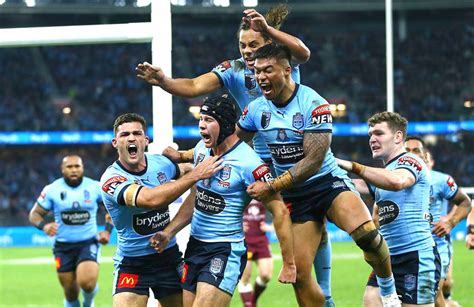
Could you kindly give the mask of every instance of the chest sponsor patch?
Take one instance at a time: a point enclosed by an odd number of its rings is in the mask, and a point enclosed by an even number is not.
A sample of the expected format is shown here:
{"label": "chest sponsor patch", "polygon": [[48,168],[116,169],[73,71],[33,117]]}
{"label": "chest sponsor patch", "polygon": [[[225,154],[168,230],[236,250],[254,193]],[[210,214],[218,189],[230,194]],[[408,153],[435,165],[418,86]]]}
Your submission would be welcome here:
{"label": "chest sponsor patch", "polygon": [[377,203],[378,206],[379,224],[382,225],[390,224],[392,222],[398,217],[399,213],[399,206],[395,203],[391,201],[387,200],[382,201]]}
{"label": "chest sponsor patch", "polygon": [[271,173],[270,167],[265,164],[262,164],[254,170],[252,172],[255,181],[272,182],[274,178],[273,177]]}
{"label": "chest sponsor patch", "polygon": [[318,125],[328,123],[332,123],[332,117],[331,113],[330,106],[329,104],[325,104],[319,106],[314,109],[313,110],[311,116],[311,121],[312,125]]}
{"label": "chest sponsor patch", "polygon": [[402,156],[404,157],[400,157],[397,161],[397,166],[408,166],[412,168],[416,171],[417,175],[418,173],[419,175],[423,168],[421,164],[421,163],[414,158],[409,156]]}
{"label": "chest sponsor patch", "polygon": [[153,234],[164,229],[168,225],[170,221],[170,217],[168,209],[164,209],[160,210],[154,210],[138,214],[133,215],[133,228],[136,233],[142,235],[146,235]]}
{"label": "chest sponsor patch", "polygon": [[273,157],[277,163],[282,164],[290,164],[295,163],[301,160],[304,156],[303,146],[302,143],[295,143],[291,144],[268,144],[269,149]]}
{"label": "chest sponsor patch", "polygon": [[117,187],[122,183],[128,180],[124,177],[119,175],[116,175],[107,180],[102,186],[102,190],[106,193],[111,196],[114,196],[114,193]]}
{"label": "chest sponsor patch", "polygon": [[86,224],[89,220],[91,216],[89,211],[84,210],[76,210],[72,211],[65,211],[61,212],[61,219],[64,224],[69,225],[82,225]]}
{"label": "chest sponsor patch", "polygon": [[200,211],[205,213],[212,214],[218,214],[224,210],[226,206],[225,199],[220,195],[211,191],[207,190],[197,187],[196,200],[196,204],[195,208]]}

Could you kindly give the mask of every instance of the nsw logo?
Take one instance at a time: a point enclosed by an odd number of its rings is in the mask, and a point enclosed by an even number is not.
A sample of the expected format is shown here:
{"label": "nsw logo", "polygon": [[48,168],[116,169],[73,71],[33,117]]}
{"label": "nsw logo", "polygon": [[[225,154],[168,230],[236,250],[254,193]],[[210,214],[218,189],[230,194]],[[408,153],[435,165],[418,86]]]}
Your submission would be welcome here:
{"label": "nsw logo", "polygon": [[211,260],[210,269],[209,267],[210,272],[214,274],[217,274],[221,273],[222,269],[224,265],[224,261],[222,259],[218,258],[214,258]]}
{"label": "nsw logo", "polygon": [[227,181],[231,176],[232,167],[230,165],[226,164],[223,168],[220,173],[220,179],[224,181]]}
{"label": "nsw logo", "polygon": [[303,115],[299,112],[297,112],[293,117],[292,126],[297,129],[301,129],[304,125],[304,120]]}

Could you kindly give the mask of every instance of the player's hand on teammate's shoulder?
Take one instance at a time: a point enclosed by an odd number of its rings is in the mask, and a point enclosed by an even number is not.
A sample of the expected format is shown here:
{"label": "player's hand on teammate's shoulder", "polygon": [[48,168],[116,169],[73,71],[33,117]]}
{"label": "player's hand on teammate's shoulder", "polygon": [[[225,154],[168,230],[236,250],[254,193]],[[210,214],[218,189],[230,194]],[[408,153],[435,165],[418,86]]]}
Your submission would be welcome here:
{"label": "player's hand on teammate's shoulder", "polygon": [[150,239],[150,246],[153,248],[159,253],[163,252],[166,248],[171,238],[169,234],[164,231],[160,231],[153,235]]}
{"label": "player's hand on teammate's shoulder", "polygon": [[47,235],[51,237],[56,235],[58,227],[58,225],[54,222],[49,223],[45,224],[43,230]]}
{"label": "player's hand on teammate's shoulder", "polygon": [[294,283],[296,282],[296,278],[297,272],[296,266],[294,263],[290,264],[287,264],[283,263],[283,265],[281,269],[278,277],[278,281],[281,283]]}
{"label": "player's hand on teammate's shoulder", "polygon": [[152,85],[159,86],[160,86],[165,78],[165,75],[162,69],[158,67],[154,66],[147,62],[143,62],[143,63],[138,64],[135,70],[138,78],[143,80],[147,82]]}
{"label": "player's hand on teammate's shoulder", "polygon": [[97,238],[98,236],[98,242],[103,245],[107,245],[109,243],[110,239],[110,234],[109,232],[104,230],[104,231],[99,232]]}
{"label": "player's hand on teammate's shoulder", "polygon": [[250,197],[259,201],[263,202],[267,199],[272,195],[275,193],[270,189],[269,185],[265,182],[260,181],[256,181],[247,187],[247,192]]}

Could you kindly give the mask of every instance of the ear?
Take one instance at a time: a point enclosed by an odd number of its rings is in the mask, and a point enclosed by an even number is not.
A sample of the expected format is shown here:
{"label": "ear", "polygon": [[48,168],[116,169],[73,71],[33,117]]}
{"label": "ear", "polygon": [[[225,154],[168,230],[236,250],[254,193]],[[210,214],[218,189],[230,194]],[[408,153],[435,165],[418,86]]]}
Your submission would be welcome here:
{"label": "ear", "polygon": [[148,146],[150,141],[149,137],[147,136],[145,136],[145,140],[146,146]]}
{"label": "ear", "polygon": [[397,132],[396,130],[395,137],[395,142],[397,145],[404,142],[404,135],[402,131],[398,130]]}
{"label": "ear", "polygon": [[117,139],[115,138],[113,138],[111,144],[112,142],[112,146],[115,148],[117,148]]}

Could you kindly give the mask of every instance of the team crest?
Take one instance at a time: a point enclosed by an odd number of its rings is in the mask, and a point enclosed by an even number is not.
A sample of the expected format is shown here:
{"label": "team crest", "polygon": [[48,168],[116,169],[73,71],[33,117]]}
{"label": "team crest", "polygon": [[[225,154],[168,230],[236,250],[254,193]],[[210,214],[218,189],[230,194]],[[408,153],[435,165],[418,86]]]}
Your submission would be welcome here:
{"label": "team crest", "polygon": [[157,178],[161,185],[162,184],[163,184],[167,182],[167,178],[166,174],[162,172],[158,172],[157,177]]}
{"label": "team crest", "polygon": [[221,171],[220,174],[220,179],[224,181],[228,180],[230,178],[231,174],[231,166],[227,165],[225,165]]}
{"label": "team crest", "polygon": [[90,194],[91,193],[87,190],[84,190],[84,202],[87,203],[91,203]]}
{"label": "team crest", "polygon": [[261,125],[263,129],[267,128],[269,125],[271,117],[271,112],[262,112],[261,121]]}
{"label": "team crest", "polygon": [[211,261],[210,267],[209,269],[211,273],[216,274],[220,273],[222,270],[224,262],[219,258],[213,258]]}
{"label": "team crest", "polygon": [[276,140],[277,138],[277,140],[282,142],[286,141],[290,140],[289,139],[286,133],[285,129],[279,129],[278,132]]}
{"label": "team crest", "polygon": [[409,274],[410,275],[405,275],[404,280],[405,285],[405,289],[408,291],[411,291],[415,289],[416,285],[416,276]]}
{"label": "team crest", "polygon": [[210,178],[206,178],[208,179],[203,179],[202,182],[203,186],[207,188],[209,188],[211,184],[210,183]]}
{"label": "team crest", "polygon": [[254,89],[256,86],[256,81],[254,75],[255,74],[245,74],[245,87],[249,90]]}
{"label": "team crest", "polygon": [[299,129],[303,127],[304,123],[303,115],[299,112],[297,112],[293,117],[292,126],[297,129]]}

